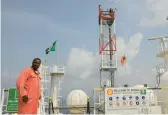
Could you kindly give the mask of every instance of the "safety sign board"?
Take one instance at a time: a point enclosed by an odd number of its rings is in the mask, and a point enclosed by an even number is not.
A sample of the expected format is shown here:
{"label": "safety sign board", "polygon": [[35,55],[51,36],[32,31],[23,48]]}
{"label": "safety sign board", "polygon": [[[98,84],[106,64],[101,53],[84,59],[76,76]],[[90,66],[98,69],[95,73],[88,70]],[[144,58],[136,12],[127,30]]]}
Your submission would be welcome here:
{"label": "safety sign board", "polygon": [[125,88],[106,88],[105,91],[105,100],[107,107],[113,108],[124,107],[131,107],[135,106],[133,107],[142,106],[147,106],[148,104],[147,98],[148,94],[147,93],[147,89],[143,88],[127,87],[128,88],[123,87]]}

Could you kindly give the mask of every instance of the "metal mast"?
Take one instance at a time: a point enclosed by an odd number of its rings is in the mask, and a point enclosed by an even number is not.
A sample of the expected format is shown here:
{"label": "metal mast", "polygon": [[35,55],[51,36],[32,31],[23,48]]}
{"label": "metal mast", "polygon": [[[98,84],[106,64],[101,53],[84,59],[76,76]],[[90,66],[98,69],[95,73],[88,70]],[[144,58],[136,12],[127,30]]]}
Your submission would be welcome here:
{"label": "metal mast", "polygon": [[[116,47],[116,43],[115,26],[115,12],[114,10],[110,8],[109,10],[104,11],[102,10],[100,4],[99,7],[99,25],[100,29],[99,42],[99,54],[101,58],[100,67],[100,87],[104,89],[104,87],[114,87],[115,85],[115,79],[117,67],[117,62]],[[98,113],[105,113],[105,100],[104,96],[105,96],[104,90],[101,90],[99,96],[99,104],[96,106],[100,106],[98,110]]]}
{"label": "metal mast", "polygon": [[[100,30],[99,47],[99,53],[101,57],[100,70],[100,87],[108,86],[113,87],[114,87],[115,83],[115,78],[117,67],[117,56],[115,52],[116,52],[116,43],[115,26],[115,12],[114,10],[110,8],[109,10],[104,11],[102,10],[100,4],[99,6],[99,22]],[[110,80],[110,84],[109,82]]]}

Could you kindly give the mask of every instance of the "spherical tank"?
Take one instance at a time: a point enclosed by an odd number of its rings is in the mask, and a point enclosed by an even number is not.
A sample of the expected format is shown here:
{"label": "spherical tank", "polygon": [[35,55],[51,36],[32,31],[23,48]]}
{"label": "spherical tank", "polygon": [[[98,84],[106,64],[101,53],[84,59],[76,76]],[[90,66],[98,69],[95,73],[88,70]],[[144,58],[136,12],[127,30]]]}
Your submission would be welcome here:
{"label": "spherical tank", "polygon": [[[87,103],[87,96],[85,92],[81,90],[74,90],[70,92],[67,98],[67,107],[69,107],[71,115],[72,114],[80,114],[84,113],[84,108],[76,108],[79,107],[86,107]],[[75,108],[70,108],[73,107]]]}
{"label": "spherical tank", "polygon": [[[168,105],[168,96],[167,98],[168,94],[168,90],[159,90],[157,94],[158,98],[158,101],[164,102],[164,105],[165,103],[167,107]],[[166,71],[160,78],[160,87],[168,87],[168,71]]]}

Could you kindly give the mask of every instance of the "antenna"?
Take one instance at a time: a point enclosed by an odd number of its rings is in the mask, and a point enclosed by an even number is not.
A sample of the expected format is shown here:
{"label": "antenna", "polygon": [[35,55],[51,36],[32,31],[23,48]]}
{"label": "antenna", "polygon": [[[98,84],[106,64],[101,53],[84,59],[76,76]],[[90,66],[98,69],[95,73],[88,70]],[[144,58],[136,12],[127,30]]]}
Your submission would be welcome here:
{"label": "antenna", "polygon": [[[118,2],[120,0],[108,0],[110,4],[113,4]],[[115,8],[114,7],[114,11],[117,11],[119,9]]]}
{"label": "antenna", "polygon": [[109,0],[110,5],[112,3],[116,3],[121,0]]}

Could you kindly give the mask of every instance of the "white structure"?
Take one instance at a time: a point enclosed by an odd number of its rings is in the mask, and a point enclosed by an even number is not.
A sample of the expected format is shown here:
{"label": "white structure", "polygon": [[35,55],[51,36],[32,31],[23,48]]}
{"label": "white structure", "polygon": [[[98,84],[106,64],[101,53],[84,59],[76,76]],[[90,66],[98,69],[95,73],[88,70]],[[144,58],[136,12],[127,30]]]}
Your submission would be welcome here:
{"label": "white structure", "polygon": [[[104,86],[110,87],[114,87],[115,85],[115,80],[117,68],[117,63],[116,46],[116,42],[115,25],[115,13],[114,9],[110,9],[106,11],[103,11],[103,10],[99,4],[99,17],[99,26],[100,30],[99,35],[99,54],[101,58],[100,65],[100,87],[106,87]],[[99,111],[99,113],[104,114],[105,112],[104,104],[105,100],[104,96],[104,92],[102,89],[98,95],[99,95],[98,103],[96,103],[95,107],[99,107],[99,110],[96,109],[96,111]],[[97,100],[94,101],[97,102]]]}
{"label": "white structure", "polygon": [[156,56],[164,59],[164,63],[162,68],[159,68],[159,71],[161,69],[164,73],[168,68],[168,45],[167,47],[168,40],[168,36],[162,36],[160,37],[154,37],[147,40],[160,40],[160,43],[158,47],[157,48],[157,52]]}
{"label": "white structure", "polygon": [[[52,65],[54,66],[48,66],[44,64],[42,64],[39,69],[40,73],[41,81],[41,93],[42,99],[41,97],[39,112],[37,113],[41,114],[45,114],[46,112],[46,110],[45,109],[49,107],[49,97],[52,97],[53,101],[53,103],[54,107],[58,107],[60,103],[61,97],[59,94],[60,90],[60,86],[62,79],[62,78],[64,74],[64,67],[60,66]],[[55,113],[57,113],[58,115],[59,111],[58,108],[57,110],[56,108]]]}
{"label": "white structure", "polygon": [[[71,115],[72,114],[83,114],[84,112],[84,108],[81,107],[86,107],[87,103],[87,97],[88,97],[86,93],[84,91],[80,90],[72,90],[74,91],[70,92],[67,98],[67,107],[69,107]],[[75,108],[70,108],[73,107]],[[82,108],[79,108],[80,107]]]}
{"label": "white structure", "polygon": [[48,107],[49,93],[50,78],[49,68],[50,67],[45,64],[41,64],[40,68],[39,69],[41,80],[41,89],[42,87],[41,92],[41,97],[39,111],[38,113],[41,114],[45,114],[45,108]]}
{"label": "white structure", "polygon": [[[62,79],[64,75],[64,68],[65,67],[61,66],[54,65],[50,67],[49,72],[50,70],[51,80],[51,88],[50,86],[51,90],[50,95],[52,97],[53,103],[54,108],[59,106],[61,101],[61,97],[59,93],[60,93],[60,85],[62,81]],[[57,109],[55,109],[55,113],[58,114],[59,114],[59,110]]]}
{"label": "white structure", "polygon": [[[156,67],[158,75],[157,76],[158,79],[157,80],[158,86],[163,87],[168,87],[168,70],[167,72],[168,68],[168,45],[167,47],[168,41],[168,36],[162,36],[160,37],[156,37],[148,39],[151,40],[160,40],[160,43],[158,47],[157,48],[157,52],[156,56],[161,58],[165,61],[163,62],[165,63],[157,65],[157,67]],[[164,104],[164,107],[167,108],[166,112],[167,111],[168,113],[168,98],[167,99],[168,91],[166,90],[160,90],[162,91],[158,91],[157,96],[158,96],[158,100],[162,102],[159,102],[163,104],[162,105]]]}

